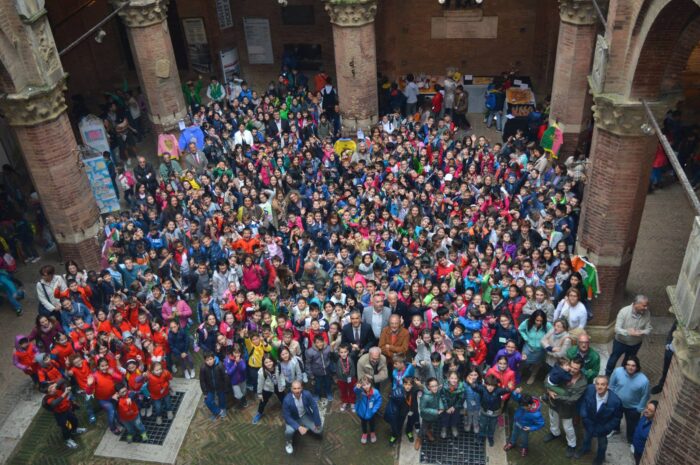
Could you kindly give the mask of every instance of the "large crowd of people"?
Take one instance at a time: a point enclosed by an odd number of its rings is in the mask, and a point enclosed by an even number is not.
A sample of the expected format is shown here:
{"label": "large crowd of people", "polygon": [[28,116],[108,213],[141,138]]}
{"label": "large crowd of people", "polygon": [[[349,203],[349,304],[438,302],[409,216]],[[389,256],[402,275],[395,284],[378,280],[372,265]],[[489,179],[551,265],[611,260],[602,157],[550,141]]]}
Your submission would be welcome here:
{"label": "large crowd of people", "polygon": [[[586,455],[597,438],[596,463],[602,463],[608,435],[618,431],[624,415],[627,437],[639,457],[655,409],[636,352],[650,328],[646,298],[640,295],[618,318],[614,354],[603,373],[585,328],[592,315],[589,290],[572,262],[585,179],[572,160],[558,160],[537,144],[538,126],[500,141],[466,132],[466,118],[454,118],[453,107],[419,106],[411,99],[394,108],[354,144],[336,151],[343,124],[331,79],[308,79],[294,70],[258,93],[243,82],[188,82],[184,88],[190,115],[180,136],[162,134],[155,164],[134,149],[142,130],[132,95],[112,96],[104,116],[113,151],[104,153],[125,210],[106,216],[102,268],[88,270],[70,260],[62,270],[42,265],[36,291],[40,303],[33,332],[17,336],[13,362],[46,393],[43,405],[55,415],[68,448],[79,446],[72,437],[85,431],[72,411],[76,402],[84,406],[89,424],[104,410],[111,431],[137,441],[148,439],[141,418],[155,416],[158,423],[172,420],[171,381],[175,375],[199,380],[213,422],[257,403],[253,424],[269,413],[284,416],[287,453],[292,453],[295,435],[322,435],[324,410],[336,408],[361,420],[360,444],[376,443],[379,412],[390,425],[389,443],[443,441],[469,431],[492,445],[509,403],[517,405],[506,451],[517,446],[525,457],[530,433],[545,426],[541,406],[548,404],[549,440],[566,437],[568,457]],[[573,417],[580,417],[585,433],[579,450]],[[624,355],[623,367],[615,368],[616,359]]]}

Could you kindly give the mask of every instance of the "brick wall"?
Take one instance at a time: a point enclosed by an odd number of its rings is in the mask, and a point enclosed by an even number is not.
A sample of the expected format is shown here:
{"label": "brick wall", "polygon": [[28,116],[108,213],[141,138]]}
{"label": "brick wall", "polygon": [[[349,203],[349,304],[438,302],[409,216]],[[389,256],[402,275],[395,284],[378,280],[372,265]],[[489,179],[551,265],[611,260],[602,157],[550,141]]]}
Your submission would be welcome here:
{"label": "brick wall", "polygon": [[[674,5],[670,5],[661,11],[646,36],[642,49],[637,58],[636,66],[633,70],[632,95],[639,98],[653,98],[658,96],[662,86],[669,88],[678,84],[678,73],[683,69],[694,46],[700,38],[700,21],[695,21],[688,24],[688,16],[684,12],[697,10],[697,6],[690,0],[677,0]],[[665,81],[670,78],[670,82]]]}
{"label": "brick wall", "polygon": [[391,76],[411,72],[423,72],[433,74],[444,74],[447,67],[455,66],[466,74],[479,75],[496,75],[512,68],[518,68],[521,74],[530,75],[540,96],[548,94],[553,70],[552,61],[556,48],[556,31],[559,26],[558,3],[551,0],[505,0],[484,2],[483,16],[498,16],[498,35],[496,39],[431,39],[431,17],[442,16],[443,10],[436,0],[381,0],[377,18],[377,39],[379,72]]}
{"label": "brick wall", "polygon": [[[435,0],[381,0],[376,22],[378,70],[392,77],[409,72],[444,73],[447,67],[455,66],[472,75],[494,75],[514,67],[532,77],[537,91],[543,96],[549,93],[553,71],[559,20],[557,0],[502,0],[484,2],[484,16],[498,16],[498,39],[430,39],[431,17],[443,15],[442,7]],[[235,27],[219,31],[214,2],[210,0],[176,0],[179,18],[200,17],[204,20],[214,72],[220,73],[219,50],[237,46],[243,73],[252,82],[261,84],[275,78],[279,71],[284,43],[321,44],[324,69],[331,74],[335,74],[332,28],[322,0],[289,0],[290,5],[314,4],[315,24],[307,26],[290,26],[282,24],[281,8],[275,0],[230,0]],[[116,18],[105,25],[107,35],[101,45],[89,39],[61,59],[70,77],[69,92],[92,93],[97,100],[105,88],[119,87],[126,76],[134,84],[135,74],[127,68],[123,41],[119,34]],[[242,23],[242,17],[265,17],[269,19],[275,63],[271,65],[249,65]],[[110,9],[106,0],[99,1],[75,15],[65,24],[54,30],[59,50],[109,13]],[[55,0],[46,4],[53,25],[83,3],[78,0]],[[180,70],[188,77],[195,77],[196,73]],[[185,47],[184,43],[175,43],[173,47]]]}
{"label": "brick wall", "polygon": [[[116,17],[101,26],[107,34],[102,43],[97,43],[92,37],[88,37],[73,49],[60,58],[65,71],[69,73],[68,88],[68,96],[79,93],[97,102],[102,102],[101,92],[108,89],[121,88],[124,78],[130,78],[134,85],[137,77],[129,68],[124,51],[125,42],[119,32],[119,19]],[[52,0],[45,3],[57,48],[60,51],[75,40],[109,14],[113,9],[106,0],[99,0],[76,13],[77,8],[87,3],[83,0]]]}
{"label": "brick wall", "polygon": [[663,391],[642,459],[641,465],[689,465],[698,463],[698,456],[697,445],[700,441],[700,424],[698,420],[700,416],[700,385],[694,383],[683,376],[677,358],[674,357]]}
{"label": "brick wall", "polygon": [[579,245],[601,259],[593,261],[598,268],[601,296],[593,301],[594,324],[605,325],[613,321],[622,301],[646,197],[652,161],[657,144],[655,137],[626,137],[616,135],[604,130],[595,129],[591,148],[592,171],[585,191],[582,216],[579,228]]}
{"label": "brick wall", "polygon": [[[231,1],[234,26],[223,31],[219,29],[214,2],[203,0],[178,0],[178,12],[181,18],[188,17],[203,17],[212,54],[212,62],[215,66],[214,73],[221,74],[221,68],[218,52],[223,48],[237,47],[243,75],[247,79],[255,84],[254,89],[262,89],[269,80],[276,79],[281,68],[284,43],[320,44],[324,69],[330,74],[335,75],[335,69],[332,28],[323,3],[317,0],[290,0],[289,5],[314,5],[314,24],[301,26],[283,25],[281,9],[276,0],[242,1]],[[243,17],[267,18],[270,23],[271,39],[275,63],[269,65],[249,65],[243,23]]]}

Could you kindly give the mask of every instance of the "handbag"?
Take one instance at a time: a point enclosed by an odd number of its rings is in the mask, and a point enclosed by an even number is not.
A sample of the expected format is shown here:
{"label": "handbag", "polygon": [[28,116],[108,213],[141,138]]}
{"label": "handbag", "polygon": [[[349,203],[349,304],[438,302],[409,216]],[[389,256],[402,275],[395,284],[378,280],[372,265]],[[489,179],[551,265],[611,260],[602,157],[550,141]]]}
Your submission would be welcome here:
{"label": "handbag", "polygon": [[[40,300],[38,302],[38,314],[44,316],[48,317],[52,316],[54,312],[54,308],[48,309],[44,306]],[[51,300],[47,291],[44,283],[40,282],[43,292],[47,300],[50,302]]]}

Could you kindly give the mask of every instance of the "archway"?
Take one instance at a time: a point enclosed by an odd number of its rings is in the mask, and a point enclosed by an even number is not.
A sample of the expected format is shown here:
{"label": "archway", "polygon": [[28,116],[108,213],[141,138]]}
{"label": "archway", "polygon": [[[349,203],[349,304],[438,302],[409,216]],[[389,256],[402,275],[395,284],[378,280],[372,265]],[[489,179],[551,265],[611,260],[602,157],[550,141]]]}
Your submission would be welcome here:
{"label": "archway", "polygon": [[63,258],[75,260],[85,267],[93,269],[99,267],[100,249],[97,237],[99,233],[99,211],[86,175],[79,165],[78,148],[67,114],[64,93],[66,76],[61,65],[42,2],[27,2],[17,3],[10,0],[0,0],[0,15],[2,26],[0,33],[0,111],[16,135],[31,179],[41,200],[44,211]]}

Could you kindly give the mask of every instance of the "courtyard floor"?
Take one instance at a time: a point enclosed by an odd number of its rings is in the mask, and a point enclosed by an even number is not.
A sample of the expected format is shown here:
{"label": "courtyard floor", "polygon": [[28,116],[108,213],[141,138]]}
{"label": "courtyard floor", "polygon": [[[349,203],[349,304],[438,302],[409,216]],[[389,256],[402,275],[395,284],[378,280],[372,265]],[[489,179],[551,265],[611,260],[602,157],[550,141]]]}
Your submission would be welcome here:
{"label": "courtyard floor", "polygon": [[[355,415],[339,412],[337,402],[330,407],[325,419],[325,434],[322,442],[309,437],[296,441],[294,456],[284,454],[283,428],[279,403],[272,399],[261,422],[255,426],[250,423],[255,411],[254,405],[241,412],[232,410],[226,420],[213,424],[205,407],[201,404],[193,420],[177,459],[178,464],[216,464],[220,463],[247,464],[359,464],[388,465],[398,462],[397,448],[387,444],[388,426],[383,420],[378,421],[378,444],[362,446],[359,442],[359,421]],[[39,263],[21,267],[18,276],[29,290],[23,315],[17,319],[6,303],[0,304],[0,340],[6,341],[0,347],[0,464],[134,464],[139,462],[98,457],[92,455],[106,429],[104,415],[98,415],[99,421],[79,440],[81,448],[73,452],[63,446],[58,430],[51,415],[40,409],[21,439],[12,436],[17,424],[7,422],[16,406],[34,402],[36,397],[27,378],[17,371],[11,364],[12,341],[17,333],[28,333],[33,324],[36,302],[33,290],[40,266],[46,263],[57,264],[55,256],[48,255]],[[679,185],[675,184],[648,196],[627,288],[628,300],[638,291],[649,295],[653,313],[661,318],[653,319],[658,331],[643,344],[640,355],[644,370],[654,385],[660,374],[665,332],[671,321],[666,312],[669,306],[664,287],[675,283],[690,232],[692,213]],[[530,455],[523,460],[516,451],[508,454],[509,463],[521,465],[548,465],[590,463],[591,456],[575,462],[564,457],[565,443],[541,444],[544,430],[531,435]],[[609,464],[622,465],[629,463],[629,449],[618,436],[611,442]],[[480,129],[479,121],[472,119],[477,134],[488,133]],[[540,383],[534,383],[531,393],[538,394]],[[84,413],[78,411],[79,418],[84,418]]]}

